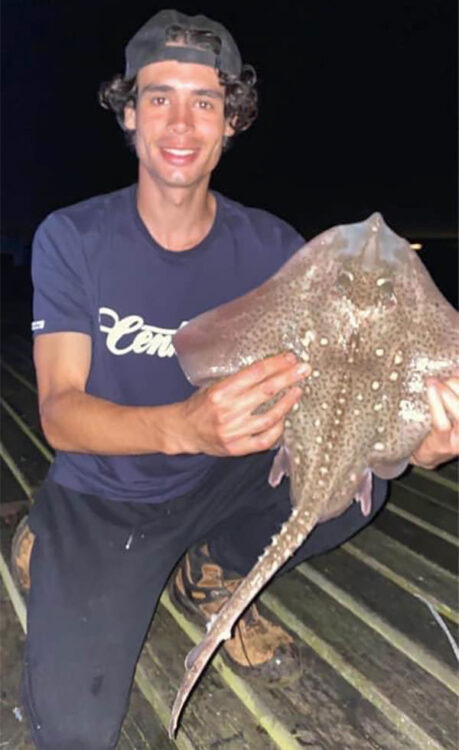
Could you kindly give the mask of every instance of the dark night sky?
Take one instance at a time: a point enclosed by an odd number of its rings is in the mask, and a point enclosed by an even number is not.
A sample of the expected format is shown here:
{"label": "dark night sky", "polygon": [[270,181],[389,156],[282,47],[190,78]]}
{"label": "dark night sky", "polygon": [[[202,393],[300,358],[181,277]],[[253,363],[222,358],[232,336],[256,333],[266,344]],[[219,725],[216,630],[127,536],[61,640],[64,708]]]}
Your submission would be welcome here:
{"label": "dark night sky", "polygon": [[[405,0],[361,3],[326,0],[285,1],[273,5],[276,13],[266,3],[201,1],[180,3],[177,8],[188,13],[202,12],[225,23],[238,41],[244,61],[253,64],[260,78],[261,115],[251,130],[239,137],[216,171],[212,185],[236,200],[267,208],[297,226],[307,237],[333,224],[360,220],[379,209],[395,230],[410,236],[454,235],[457,229],[456,204],[457,147],[456,4],[453,0]],[[136,159],[129,153],[113,116],[99,107],[96,96],[99,83],[123,69],[123,46],[140,25],[164,5],[142,0],[3,0],[2,129],[2,232],[28,240],[39,221],[52,209],[131,183],[136,177]]]}

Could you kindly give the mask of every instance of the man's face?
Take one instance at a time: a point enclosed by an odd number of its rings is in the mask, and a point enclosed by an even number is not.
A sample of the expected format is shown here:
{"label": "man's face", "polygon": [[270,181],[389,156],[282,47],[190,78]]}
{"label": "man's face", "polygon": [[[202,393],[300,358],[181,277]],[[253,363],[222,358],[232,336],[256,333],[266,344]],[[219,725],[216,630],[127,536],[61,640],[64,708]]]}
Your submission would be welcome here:
{"label": "man's face", "polygon": [[220,85],[216,71],[210,67],[199,64],[173,61],[162,61],[145,66],[137,73],[138,95],[137,108],[125,108],[125,124],[127,128],[136,130],[136,146],[140,172],[144,171],[156,181],[171,187],[188,187],[208,177],[218,163],[221,154],[224,136],[231,136],[234,132],[224,118],[224,88]]}

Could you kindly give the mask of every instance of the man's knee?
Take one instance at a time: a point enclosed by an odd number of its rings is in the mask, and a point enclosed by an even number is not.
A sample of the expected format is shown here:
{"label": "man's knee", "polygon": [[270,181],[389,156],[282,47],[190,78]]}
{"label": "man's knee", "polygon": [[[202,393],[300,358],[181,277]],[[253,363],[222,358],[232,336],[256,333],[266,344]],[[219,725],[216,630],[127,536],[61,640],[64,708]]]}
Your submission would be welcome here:
{"label": "man's knee", "polygon": [[38,750],[114,750],[120,732],[104,732],[103,721],[92,724],[83,724],[79,722],[56,722],[53,726],[49,721],[42,724],[33,724],[29,718],[32,738]]}
{"label": "man's knee", "polygon": [[116,746],[120,730],[120,722],[116,721],[105,711],[82,715],[70,708],[66,711],[56,707],[56,703],[52,700],[41,702],[39,718],[35,706],[31,704],[28,693],[22,685],[22,700],[25,712],[28,719],[32,738],[38,750],[113,750]]}

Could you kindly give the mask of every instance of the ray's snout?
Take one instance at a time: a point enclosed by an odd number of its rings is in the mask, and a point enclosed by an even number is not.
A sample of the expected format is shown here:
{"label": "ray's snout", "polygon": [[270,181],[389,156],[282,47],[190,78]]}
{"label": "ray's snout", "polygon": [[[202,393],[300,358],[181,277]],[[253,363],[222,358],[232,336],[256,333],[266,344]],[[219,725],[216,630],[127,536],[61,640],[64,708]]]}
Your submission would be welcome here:
{"label": "ray's snout", "polygon": [[376,212],[363,222],[350,225],[344,225],[340,227],[342,235],[346,248],[344,252],[346,256],[358,259],[360,267],[366,271],[371,272],[384,265],[399,266],[406,260],[408,253],[412,252],[408,242],[394,232],[385,222],[381,214]]}

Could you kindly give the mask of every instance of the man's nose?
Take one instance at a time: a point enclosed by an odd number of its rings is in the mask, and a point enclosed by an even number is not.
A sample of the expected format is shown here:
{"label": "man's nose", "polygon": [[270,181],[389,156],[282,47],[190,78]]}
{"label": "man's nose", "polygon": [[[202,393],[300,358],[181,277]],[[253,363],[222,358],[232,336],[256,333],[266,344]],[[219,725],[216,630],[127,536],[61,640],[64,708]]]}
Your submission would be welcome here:
{"label": "man's nose", "polygon": [[168,125],[169,129],[175,132],[184,133],[191,129],[193,125],[192,113],[189,106],[184,102],[176,102],[170,111],[170,116]]}

